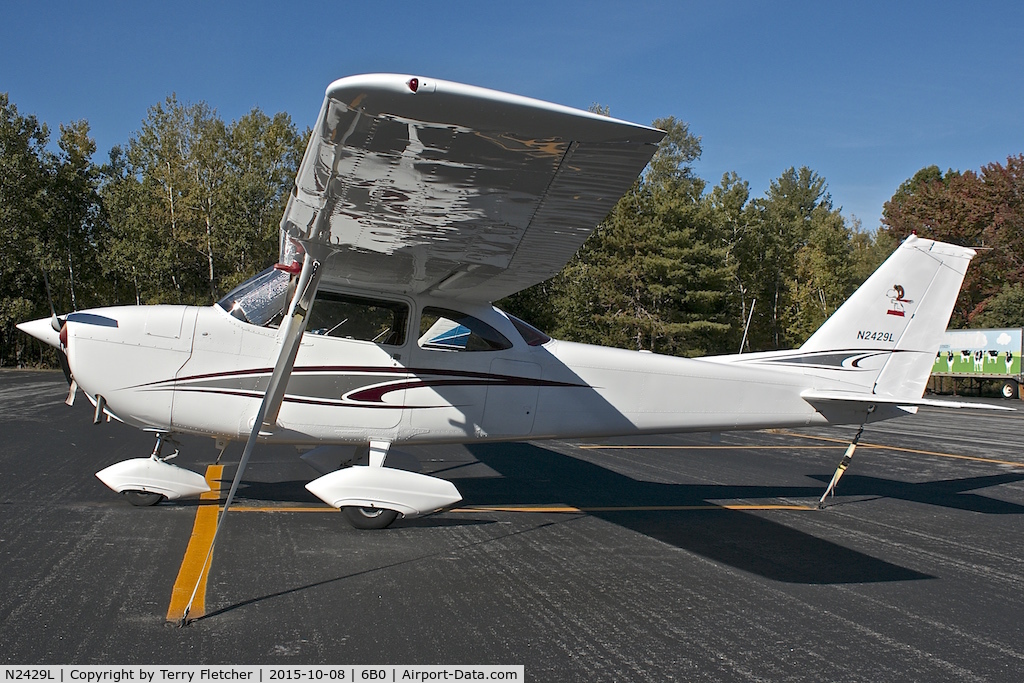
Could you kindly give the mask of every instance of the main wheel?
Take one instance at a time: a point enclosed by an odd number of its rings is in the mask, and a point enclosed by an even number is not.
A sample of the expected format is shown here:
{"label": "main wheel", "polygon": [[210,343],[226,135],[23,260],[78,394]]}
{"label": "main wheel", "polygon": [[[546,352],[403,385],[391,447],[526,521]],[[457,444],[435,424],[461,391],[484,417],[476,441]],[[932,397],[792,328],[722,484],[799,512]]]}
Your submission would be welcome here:
{"label": "main wheel", "polygon": [[397,511],[388,509],[348,506],[342,510],[348,522],[356,529],[383,529],[389,526],[394,522],[398,515]]}
{"label": "main wheel", "polygon": [[124,497],[134,506],[152,506],[157,504],[165,498],[162,494],[136,490],[127,490],[123,492]]}
{"label": "main wheel", "polygon": [[1019,388],[1018,383],[1014,380],[1006,380],[1002,386],[1001,391],[1003,397],[1009,399],[1017,398],[1019,394]]}

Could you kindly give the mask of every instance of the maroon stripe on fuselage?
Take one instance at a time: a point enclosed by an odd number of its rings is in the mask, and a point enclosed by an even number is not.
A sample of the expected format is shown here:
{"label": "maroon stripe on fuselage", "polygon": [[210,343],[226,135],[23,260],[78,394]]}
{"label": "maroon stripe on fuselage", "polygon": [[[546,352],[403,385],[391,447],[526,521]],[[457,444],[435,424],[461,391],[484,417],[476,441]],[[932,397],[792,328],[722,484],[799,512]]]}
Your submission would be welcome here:
{"label": "maroon stripe on fuselage", "polygon": [[[293,369],[293,373],[311,374],[316,373],[346,375],[405,375],[405,378],[381,382],[371,382],[368,386],[351,391],[337,399],[286,394],[284,398],[286,402],[314,405],[397,409],[410,408],[432,408],[441,406],[412,406],[384,404],[383,400],[387,394],[408,389],[463,386],[508,387],[548,387],[587,388],[589,385],[549,380],[496,374],[443,369],[408,368],[372,366],[304,366]],[[264,392],[237,388],[189,386],[189,383],[212,379],[223,379],[250,376],[267,376],[273,371],[269,368],[257,368],[196,375],[147,383],[132,388],[156,390],[166,390],[171,383],[174,391],[215,394],[247,398],[262,399]],[[441,377],[433,380],[430,376]]]}

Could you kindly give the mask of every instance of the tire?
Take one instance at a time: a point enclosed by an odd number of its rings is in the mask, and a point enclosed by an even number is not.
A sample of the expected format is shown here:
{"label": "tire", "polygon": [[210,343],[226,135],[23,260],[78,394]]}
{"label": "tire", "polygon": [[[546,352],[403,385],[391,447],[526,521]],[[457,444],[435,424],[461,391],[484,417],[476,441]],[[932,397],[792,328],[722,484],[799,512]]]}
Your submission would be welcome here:
{"label": "tire", "polygon": [[1019,384],[1014,380],[1008,380],[1003,383],[1001,390],[1002,396],[1007,399],[1011,399],[1018,398],[1019,394]]}
{"label": "tire", "polygon": [[125,490],[122,495],[134,506],[152,506],[161,502],[164,498],[163,494],[134,490]]}
{"label": "tire", "polygon": [[398,511],[381,508],[367,508],[363,507],[347,506],[342,510],[348,522],[356,529],[370,530],[383,529],[391,525],[396,519],[398,515]]}

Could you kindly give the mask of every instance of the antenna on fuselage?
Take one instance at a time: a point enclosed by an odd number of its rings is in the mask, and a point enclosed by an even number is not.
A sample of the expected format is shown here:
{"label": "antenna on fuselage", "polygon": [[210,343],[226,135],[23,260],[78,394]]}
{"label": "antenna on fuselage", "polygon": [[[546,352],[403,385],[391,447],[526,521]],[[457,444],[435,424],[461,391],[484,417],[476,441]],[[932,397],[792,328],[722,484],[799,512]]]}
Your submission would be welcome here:
{"label": "antenna on fuselage", "polygon": [[744,329],[743,335],[740,346],[739,350],[739,354],[742,354],[744,346],[746,344],[749,327],[751,323],[754,307],[756,304],[756,298],[752,300],[750,309],[747,318]]}

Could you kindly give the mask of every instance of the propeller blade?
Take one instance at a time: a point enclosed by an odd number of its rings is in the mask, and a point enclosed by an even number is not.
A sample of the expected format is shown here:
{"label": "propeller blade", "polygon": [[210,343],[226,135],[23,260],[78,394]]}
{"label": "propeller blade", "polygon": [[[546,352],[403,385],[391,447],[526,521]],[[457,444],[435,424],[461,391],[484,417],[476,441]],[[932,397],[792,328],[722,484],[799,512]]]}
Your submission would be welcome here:
{"label": "propeller blade", "polygon": [[65,321],[57,316],[54,306],[51,290],[45,269],[41,269],[43,275],[45,288],[47,293],[48,302],[51,312],[51,326],[55,332],[60,333]]}
{"label": "propeller blade", "polygon": [[[53,302],[53,298],[45,269],[41,269],[48,300],[49,307],[51,312],[50,325],[54,331],[61,335],[61,344],[57,348],[58,360],[67,382],[71,387],[74,383],[64,345],[64,336],[60,334],[62,333],[66,320],[57,316]],[[73,391],[65,402],[70,406],[73,402]]]}
{"label": "propeller blade", "polygon": [[[63,344],[57,348],[58,360],[67,382],[71,386],[73,385],[77,387],[72,376],[67,355],[64,349]],[[73,402],[73,393],[69,395],[69,400]]]}

